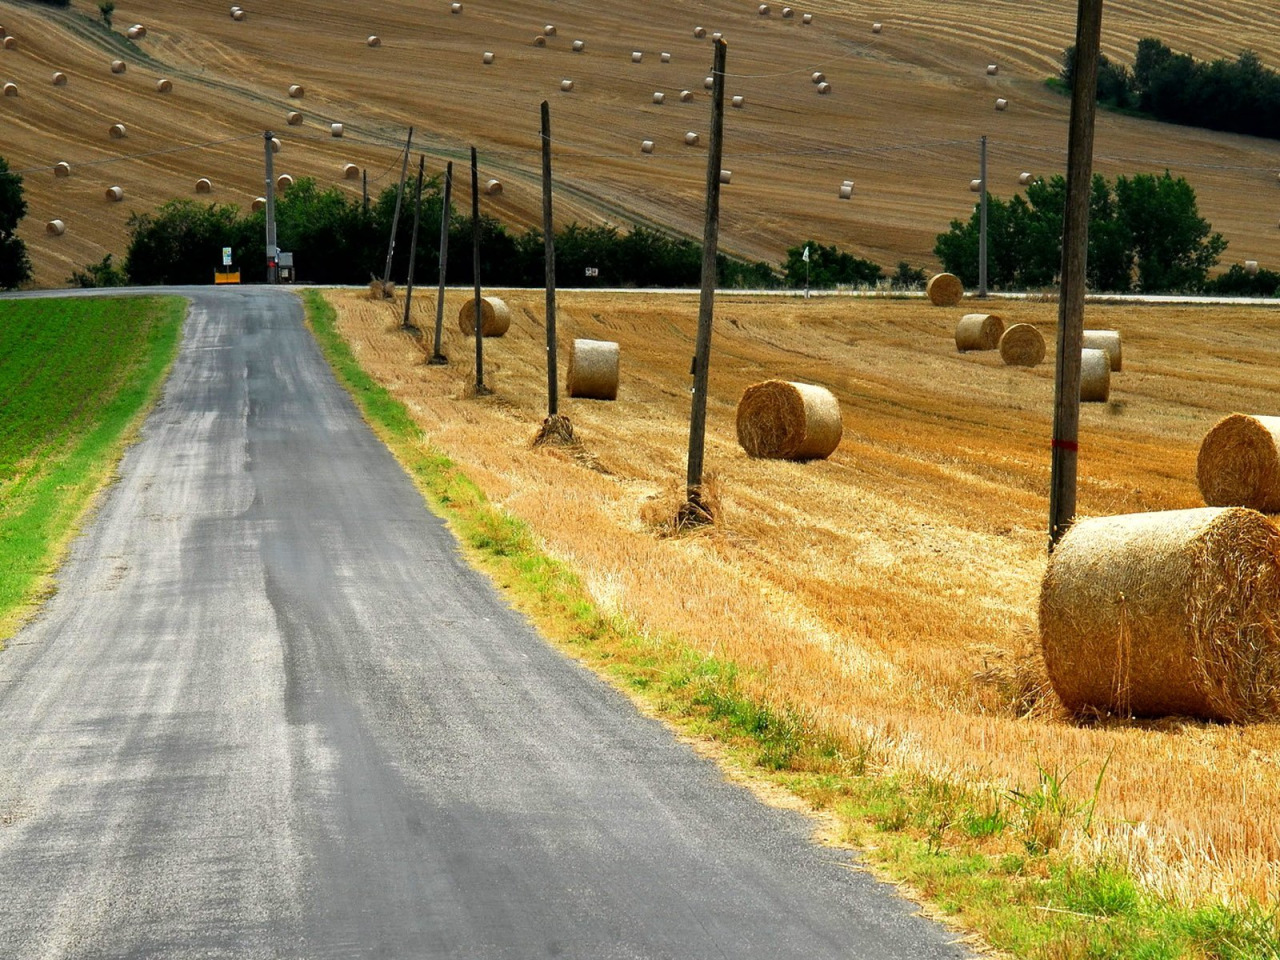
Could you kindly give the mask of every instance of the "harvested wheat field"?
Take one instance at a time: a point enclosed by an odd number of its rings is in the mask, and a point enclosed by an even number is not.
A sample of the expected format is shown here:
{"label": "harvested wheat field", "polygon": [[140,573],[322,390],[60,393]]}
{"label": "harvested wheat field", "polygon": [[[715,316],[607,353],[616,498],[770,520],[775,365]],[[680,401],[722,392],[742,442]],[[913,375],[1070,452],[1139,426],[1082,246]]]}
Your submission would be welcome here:
{"label": "harvested wheat field", "polygon": [[[598,606],[624,614],[639,626],[749,667],[757,695],[799,708],[858,741],[869,741],[890,765],[1010,788],[1036,783],[1037,767],[1081,771],[1074,784],[1085,793],[1109,755],[1094,834],[1068,836],[1067,846],[1125,864],[1153,888],[1174,896],[1280,897],[1280,783],[1275,774],[1280,725],[1227,726],[1180,720],[1082,723],[1069,718],[1044,687],[1033,653],[1040,582],[1045,566],[1052,370],[1006,367],[997,353],[956,354],[953,312],[910,301],[723,297],[718,304],[711,373],[707,458],[723,508],[716,528],[672,539],[661,528],[679,503],[684,475],[696,297],[561,292],[559,330],[563,346],[576,337],[616,341],[627,360],[615,403],[560,399],[581,446],[530,448],[546,404],[541,293],[502,292],[514,316],[506,338],[487,342],[485,379],[496,395],[470,399],[472,345],[446,322],[447,367],[426,366],[418,342],[397,330],[403,303],[373,303],[362,291],[328,293],[359,361],[407,405],[435,445],[461,464],[503,509],[527,521],[548,551],[580,572]],[[1268,372],[1280,363],[1269,310],[1092,306],[1088,325],[1123,330],[1129,355],[1108,402],[1082,409],[1080,510],[1098,515],[1202,506],[1195,480],[1199,440],[1225,411],[1274,409]],[[744,389],[764,374],[826,386],[837,395],[843,416],[844,437],[829,460],[806,463],[750,459],[735,440],[735,407]],[[1034,324],[1052,345],[1056,306],[1048,303],[1001,304],[1007,322]],[[434,298],[413,319],[425,331],[434,324]],[[446,317],[470,294],[451,291]]]}
{"label": "harvested wheat field", "polygon": [[[31,211],[20,232],[31,247],[37,283],[58,285],[72,269],[125,249],[126,218],[193,191],[194,181],[207,176],[216,186],[206,199],[246,206],[262,192],[262,131],[270,127],[284,143],[275,170],[358,193],[343,171],[349,162],[366,169],[374,192],[394,182],[407,126],[435,172],[479,147],[482,181],[501,179],[504,193],[483,199],[484,210],[519,228],[540,223],[539,103],[551,99],[560,222],[642,223],[700,237],[710,99],[703,85],[712,51],[695,26],[729,41],[728,94],[746,104],[726,120],[725,166],[736,174],[722,201],[722,247],[728,252],[775,262],[808,235],[891,266],[902,259],[932,267],[935,236],[972,209],[980,136],[990,136],[990,189],[1002,197],[1017,191],[1020,172],[1049,176],[1064,170],[1068,100],[1043,86],[1074,37],[1074,5],[1055,1],[874,4],[823,0],[792,18],[759,16],[752,5],[721,0],[691,6],[678,0],[633,4],[570,0],[495,0],[450,13],[450,4],[387,0],[371,6],[312,0],[246,10],[241,21],[210,0],[120,0],[112,33],[102,28],[94,0],[72,0],[70,10],[0,0],[13,49],[0,51],[0,80],[18,83],[22,96],[3,99],[4,157],[23,174]],[[1104,112],[1098,118],[1097,169],[1108,176],[1169,170],[1196,187],[1202,213],[1231,243],[1226,263],[1251,259],[1273,269],[1280,263],[1280,232],[1264,198],[1277,192],[1275,145],[1264,140],[1160,124]],[[1103,48],[1111,59],[1130,64],[1137,38],[1151,35],[1204,59],[1254,49],[1268,66],[1280,66],[1280,40],[1272,4],[1133,0],[1106,5]],[[102,188],[120,184],[128,200],[111,208],[102,202]],[[818,71],[829,80],[831,93],[820,97],[810,77]],[[145,23],[146,36],[126,39],[123,24]],[[124,122],[128,139],[108,140],[106,129]],[[47,235],[43,223],[64,219],[65,235]],[[859,185],[850,202],[838,199],[845,181]],[[56,180],[51,168],[64,160],[73,176]],[[328,135],[332,122],[345,125],[341,140]],[[111,74],[113,59],[126,63],[127,73]]]}

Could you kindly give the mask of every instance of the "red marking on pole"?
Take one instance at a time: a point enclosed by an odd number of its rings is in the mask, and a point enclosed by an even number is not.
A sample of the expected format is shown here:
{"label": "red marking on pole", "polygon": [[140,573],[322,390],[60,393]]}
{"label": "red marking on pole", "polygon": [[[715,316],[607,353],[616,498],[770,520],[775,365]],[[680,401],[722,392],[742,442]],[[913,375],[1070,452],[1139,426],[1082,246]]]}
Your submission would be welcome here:
{"label": "red marking on pole", "polygon": [[1077,442],[1064,440],[1054,439],[1052,442],[1052,448],[1066,450],[1073,452],[1078,452],[1079,447]]}

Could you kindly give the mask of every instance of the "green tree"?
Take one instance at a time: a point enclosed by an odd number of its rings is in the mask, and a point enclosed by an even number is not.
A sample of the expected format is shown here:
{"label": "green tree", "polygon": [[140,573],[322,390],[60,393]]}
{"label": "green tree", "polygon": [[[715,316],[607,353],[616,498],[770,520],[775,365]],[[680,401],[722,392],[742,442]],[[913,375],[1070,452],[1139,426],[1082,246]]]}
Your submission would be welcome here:
{"label": "green tree", "polygon": [[109,30],[112,26],[112,19],[115,9],[115,3],[110,0],[101,0],[98,5],[99,12],[102,20]]}
{"label": "green tree", "polygon": [[[124,266],[131,283],[143,285],[185,284],[208,284],[221,261],[221,249],[227,245],[235,250],[238,262],[248,267],[252,261],[252,221],[240,220],[238,208],[233,205],[212,204],[204,206],[190,199],[183,198],[168,201],[153,214],[132,214],[127,222],[130,238]],[[265,250],[265,239],[259,239],[257,250]],[[265,275],[265,264],[260,270]]]}
{"label": "green tree", "polygon": [[26,215],[27,205],[23,195],[23,182],[20,176],[11,172],[5,159],[0,156],[0,289],[13,289],[31,278],[31,266],[24,242],[16,234],[18,224]]}
{"label": "green tree", "polygon": [[68,286],[84,288],[113,287],[127,286],[128,279],[124,270],[113,264],[113,254],[107,253],[102,260],[95,264],[87,264],[84,271],[73,271],[67,281]]}
{"label": "green tree", "polygon": [[1137,174],[1131,178],[1117,177],[1116,198],[1119,218],[1130,235],[1139,288],[1144,292],[1199,291],[1204,287],[1210,269],[1217,264],[1228,243],[1220,233],[1213,233],[1208,221],[1199,216],[1194,190],[1184,178],[1173,178],[1167,170],[1163,176]]}
{"label": "green tree", "polygon": [[[783,264],[783,284],[793,288],[804,288],[808,275],[810,286],[817,289],[832,288],[838,285],[873,285],[884,277],[883,269],[872,261],[856,257],[831,245],[823,245],[811,239],[802,244],[788,249],[786,259]],[[809,251],[809,261],[807,265],[802,258],[806,247]]]}

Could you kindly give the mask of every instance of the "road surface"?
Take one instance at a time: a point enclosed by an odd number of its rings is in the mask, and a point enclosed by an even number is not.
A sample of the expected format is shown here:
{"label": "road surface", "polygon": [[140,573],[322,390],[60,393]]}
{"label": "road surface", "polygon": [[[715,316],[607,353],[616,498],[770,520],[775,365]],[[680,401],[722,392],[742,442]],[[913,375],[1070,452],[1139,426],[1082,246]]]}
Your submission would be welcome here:
{"label": "road surface", "polygon": [[299,301],[281,290],[183,290],[192,300],[181,353],[165,392],[97,517],[78,543],[44,612],[0,656],[0,958],[511,958],[846,958],[926,960],[967,956],[949,934],[853,865],[850,855],[811,843],[812,825],[800,816],[765,807],[589,672],[555,652],[460,557],[453,540],[338,386],[302,323]]}

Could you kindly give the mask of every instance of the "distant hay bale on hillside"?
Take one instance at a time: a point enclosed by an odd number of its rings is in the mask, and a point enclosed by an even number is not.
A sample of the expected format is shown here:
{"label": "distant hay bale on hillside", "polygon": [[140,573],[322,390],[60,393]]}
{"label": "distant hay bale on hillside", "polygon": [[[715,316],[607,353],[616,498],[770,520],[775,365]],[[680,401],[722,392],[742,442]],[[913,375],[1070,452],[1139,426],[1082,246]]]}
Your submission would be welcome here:
{"label": "distant hay bale on hillside", "polygon": [[123,200],[124,196],[124,191],[119,185],[114,185],[109,187],[104,191],[104,195],[107,200],[113,202],[118,202]]}
{"label": "distant hay bale on hillside", "polygon": [[781,11],[781,16],[785,19],[789,19],[793,18],[794,14],[794,9],[788,6],[784,6]]}
{"label": "distant hay bale on hillside", "polygon": [[[481,302],[482,319],[481,324],[482,336],[486,338],[503,336],[509,330],[511,319],[510,310],[502,299],[495,297],[482,297]],[[471,297],[463,302],[458,315],[459,328],[464,335],[473,337],[475,330],[475,301]]]}
{"label": "distant hay bale on hillside", "polygon": [[147,34],[147,28],[141,24],[133,24],[126,32],[126,36],[131,40],[137,40],[145,38]]}
{"label": "distant hay bale on hillside", "polygon": [[771,12],[771,7],[767,4],[759,4],[758,9],[758,15],[763,16],[769,16]]}
{"label": "distant hay bale on hillside", "polygon": [[679,96],[680,102],[691,102],[693,99],[693,95],[692,91],[686,89],[681,91]]}
{"label": "distant hay bale on hillside", "polygon": [[842,420],[838,401],[830,391],[820,386],[780,380],[770,380],[751,385],[744,391],[737,408],[736,426],[739,443],[750,458],[801,460],[827,459],[837,448],[842,436]]}
{"label": "distant hay bale on hillside", "polygon": [[1245,508],[1200,508],[1076,520],[1054,549],[1040,591],[1039,634],[1049,679],[1065,707],[1075,712],[1090,709],[1137,717],[1180,715],[1235,722],[1273,720],[1280,714],[1280,643],[1276,640],[1280,607],[1280,533],[1268,518]]}
{"label": "distant hay bale on hillside", "polygon": [[831,92],[832,88],[830,83],[825,81],[817,85],[817,93],[821,95],[827,95]]}
{"label": "distant hay bale on hillside", "polygon": [[290,111],[287,115],[287,125],[294,126],[302,124],[304,118],[302,113],[297,111]]}
{"label": "distant hay bale on hillside", "polygon": [[482,57],[483,64],[489,65],[494,63],[495,57],[494,53],[490,51],[484,51]]}
{"label": "distant hay bale on hillside", "polygon": [[732,174],[732,170],[723,169],[720,171],[719,180],[720,184],[725,185],[731,184]]}
{"label": "distant hay bale on hillside", "polygon": [[878,22],[872,24],[872,30],[873,34],[878,34],[882,32],[882,24]]}
{"label": "distant hay bale on hillside", "polygon": [[646,154],[652,154],[654,150],[654,142],[651,140],[644,140],[641,144],[640,150]]}
{"label": "distant hay bale on hillside", "polygon": [[450,9],[452,14],[461,14],[463,11],[463,7],[462,3],[458,2],[452,2]]}
{"label": "distant hay bale on hillside", "polygon": [[995,350],[999,345],[1004,329],[1003,319],[997,315],[975,313],[963,315],[957,324],[954,336],[957,350],[961,352]]}
{"label": "distant hay bale on hillside", "polygon": [[953,306],[959,303],[964,294],[964,287],[960,280],[951,273],[939,273],[930,278],[926,287],[926,294],[931,303],[936,306]]}
{"label": "distant hay bale on hillside", "polygon": [[484,189],[485,196],[500,196],[503,192],[503,184],[498,179],[491,179],[486,182]]}
{"label": "distant hay bale on hillside", "polygon": [[264,197],[260,196],[254,199],[251,204],[251,208],[254,213],[265,209],[268,200]]}
{"label": "distant hay bale on hillside", "polygon": [[740,95],[732,96],[731,103],[732,107],[740,109],[745,106],[745,97]]}
{"label": "distant hay bale on hillside", "polygon": [[345,128],[343,123],[330,123],[330,131],[331,137],[338,138],[343,137]]}
{"label": "distant hay bale on hillside", "polygon": [[854,182],[849,180],[844,180],[839,189],[839,198],[845,200],[851,200],[854,190]]}
{"label": "distant hay bale on hillside", "polygon": [[62,236],[66,229],[64,221],[60,219],[52,219],[46,223],[46,231],[49,235],[56,236]]}
{"label": "distant hay bale on hillside", "polygon": [[349,180],[356,180],[360,179],[360,169],[355,163],[346,163],[343,168],[343,178]]}
{"label": "distant hay bale on hillside", "polygon": [[1218,422],[1204,437],[1197,458],[1197,480],[1200,491],[1207,506],[1234,506],[1247,507],[1266,513],[1280,513],[1280,417],[1233,414]]}
{"label": "distant hay bale on hillside", "polygon": [[55,177],[69,177],[71,174],[71,167],[67,162],[62,161],[55,164],[53,168]]}
{"label": "distant hay bale on hillside", "polygon": [[271,141],[271,145],[272,153],[275,154],[280,152],[282,145],[280,139],[272,136]]}
{"label": "distant hay bale on hillside", "polygon": [[198,194],[207,194],[212,192],[212,183],[210,179],[206,178],[199,178],[195,184],[195,189]]}
{"label": "distant hay bale on hillside", "polygon": [[1255,260],[1245,260],[1243,266],[1246,273],[1254,277],[1259,271],[1259,262]]}
{"label": "distant hay bale on hillside", "polygon": [[573,52],[582,53],[585,48],[585,41],[578,39],[580,40],[573,40],[572,47]]}
{"label": "distant hay bale on hillside", "polygon": [[295,99],[300,99],[305,97],[305,88],[301,85],[293,84],[288,87],[288,97]]}
{"label": "distant hay bale on hillside", "polygon": [[17,85],[11,82],[6,82],[3,86],[3,95],[7,97],[17,97],[19,93]]}
{"label": "distant hay bale on hillside", "polygon": [[1024,171],[1019,174],[1018,180],[1019,184],[1025,186],[1030,184],[1033,179],[1033,175],[1029,172]]}
{"label": "distant hay bale on hillside", "polygon": [[643,55],[642,51],[633,51],[631,57],[632,63],[641,63],[643,59]]}
{"label": "distant hay bale on hillside", "polygon": [[999,68],[998,64],[987,64],[986,71],[987,75],[992,76],[996,76],[999,72]]}
{"label": "distant hay bale on hillside", "polygon": [[1026,323],[1016,323],[1009,326],[1000,337],[998,347],[1002,360],[1006,365],[1017,366],[1035,367],[1043,361],[1046,353],[1046,347],[1044,337],[1036,327]]}
{"label": "distant hay bale on hillside", "polygon": [[700,140],[700,134],[690,131],[685,134],[684,141],[687,146],[695,146],[699,144]]}
{"label": "distant hay bale on hillside", "polygon": [[695,38],[701,39],[706,37],[706,32],[705,28],[697,25],[694,29],[693,34]]}
{"label": "distant hay bale on hillside", "polygon": [[652,96],[652,103],[660,105],[665,102],[665,93],[655,91]]}
{"label": "distant hay bale on hillside", "polygon": [[619,343],[586,339],[574,339],[570,355],[567,376],[567,390],[570,397],[603,400],[613,400],[617,399],[619,384],[620,350]]}
{"label": "distant hay bale on hillside", "polygon": [[1005,111],[1008,106],[1008,100],[1004,98],[997,98],[995,102],[995,109],[998,111]]}
{"label": "distant hay bale on hillside", "polygon": [[820,71],[816,71],[811,74],[811,82],[816,85],[825,81],[826,77],[824,73]]}
{"label": "distant hay bale on hillside", "polygon": [[55,71],[52,76],[52,84],[55,86],[62,86],[67,84],[67,77],[65,73],[60,71]]}
{"label": "distant hay bale on hillside", "polygon": [[124,74],[127,70],[127,64],[123,61],[119,59],[110,61],[110,71],[114,74]]}
{"label": "distant hay bale on hillside", "polygon": [[7,50],[17,49],[16,38],[9,36],[3,37],[3,48]]}
{"label": "distant hay bale on hillside", "polygon": [[231,18],[237,22],[245,20],[246,16],[245,11],[241,9],[236,9],[231,12]]}
{"label": "distant hay bale on hillside", "polygon": [[533,41],[533,45],[537,47],[546,47],[546,37],[540,34],[534,37]]}
{"label": "distant hay bale on hillside", "polygon": [[1081,353],[1081,377],[1080,398],[1081,402],[1106,402],[1109,398],[1111,366],[1109,357],[1105,350],[1085,348]]}
{"label": "distant hay bale on hillside", "polygon": [[1116,372],[1122,371],[1122,342],[1120,332],[1113,330],[1085,330],[1082,334],[1082,346],[1086,348],[1103,350],[1108,354],[1111,371]]}
{"label": "distant hay bale on hillside", "polygon": [[709,76],[704,79],[704,88],[708,90],[712,90],[714,86],[714,77]]}
{"label": "distant hay bale on hillside", "polygon": [[547,37],[552,37],[556,35],[557,31],[556,27],[551,24],[546,24],[543,29],[543,34]]}
{"label": "distant hay bale on hillside", "polygon": [[294,185],[294,178],[288,174],[282,174],[276,178],[276,187],[277,191],[282,193]]}
{"label": "distant hay bale on hillside", "polygon": [[571,92],[574,88],[574,81],[566,78],[561,81],[560,88],[562,92]]}
{"label": "distant hay bale on hillside", "polygon": [[161,78],[156,81],[155,88],[158,93],[168,93],[172,91],[173,85],[169,79],[165,78]]}
{"label": "distant hay bale on hillside", "polygon": [[969,188],[971,192],[981,192],[983,184],[983,180],[975,178],[970,181]]}
{"label": "distant hay bale on hillside", "polygon": [[116,123],[109,128],[109,136],[113,139],[122,139],[127,137],[127,130],[124,124],[120,123]]}
{"label": "distant hay bale on hillside", "polygon": [[660,52],[660,63],[671,63],[671,54],[668,52]]}
{"label": "distant hay bale on hillside", "polygon": [[810,13],[806,13],[802,15],[802,23],[805,25],[811,25],[814,16]]}
{"label": "distant hay bale on hillside", "polygon": [[366,40],[367,46],[372,48],[381,47],[381,42],[380,37],[375,35],[369,35]]}

